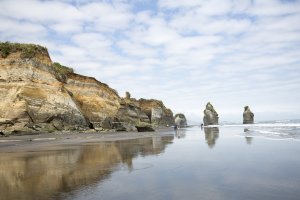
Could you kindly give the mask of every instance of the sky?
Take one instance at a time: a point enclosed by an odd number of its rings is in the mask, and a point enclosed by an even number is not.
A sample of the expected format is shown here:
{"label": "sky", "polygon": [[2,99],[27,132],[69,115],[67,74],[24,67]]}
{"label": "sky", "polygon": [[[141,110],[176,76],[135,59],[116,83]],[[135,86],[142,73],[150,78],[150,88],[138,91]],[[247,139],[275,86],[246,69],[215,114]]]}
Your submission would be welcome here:
{"label": "sky", "polygon": [[221,121],[242,122],[243,107],[248,105],[254,113],[256,121],[265,120],[300,118],[300,0],[153,0],[54,0],[50,1],[26,0],[0,0],[0,41],[6,41],[39,44],[48,48],[52,61],[74,68],[76,73],[94,77],[118,91],[120,96],[124,96],[128,90],[134,98],[150,98],[159,99],[175,113],[184,113],[189,121],[202,122],[204,108],[207,102],[211,102],[218,113]]}

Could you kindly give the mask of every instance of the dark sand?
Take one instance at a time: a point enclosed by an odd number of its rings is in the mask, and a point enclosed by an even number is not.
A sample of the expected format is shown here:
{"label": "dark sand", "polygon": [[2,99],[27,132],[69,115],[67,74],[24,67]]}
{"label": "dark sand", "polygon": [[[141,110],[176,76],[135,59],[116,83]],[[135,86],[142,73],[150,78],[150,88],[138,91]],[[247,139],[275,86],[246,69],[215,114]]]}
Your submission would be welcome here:
{"label": "dark sand", "polygon": [[172,128],[164,128],[158,130],[154,132],[91,132],[87,133],[65,132],[47,133],[30,135],[13,135],[8,137],[0,136],[0,153],[11,152],[22,152],[31,151],[50,150],[54,150],[65,149],[74,145],[86,144],[90,144],[100,142],[114,141],[121,140],[125,140],[150,137],[157,136],[161,136],[170,135],[172,132]]}

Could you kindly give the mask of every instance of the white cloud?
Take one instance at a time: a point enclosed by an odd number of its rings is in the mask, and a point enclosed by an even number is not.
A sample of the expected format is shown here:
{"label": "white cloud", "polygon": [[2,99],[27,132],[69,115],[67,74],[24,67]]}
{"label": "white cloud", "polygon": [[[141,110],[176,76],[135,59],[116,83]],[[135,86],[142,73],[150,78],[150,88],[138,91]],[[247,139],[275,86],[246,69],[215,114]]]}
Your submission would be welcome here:
{"label": "white cloud", "polygon": [[163,1],[159,1],[159,3],[158,3],[160,7],[165,8],[174,8],[172,9],[176,8],[189,7],[193,7],[199,5],[199,1],[197,0],[188,0],[184,1],[178,0],[161,0]]}
{"label": "white cloud", "polygon": [[[126,91],[130,91],[135,98],[157,98],[162,100],[176,112],[182,112],[190,116],[201,116],[205,105],[209,100],[214,104],[222,119],[234,115],[239,116],[244,105],[250,105],[256,112],[269,112],[273,109],[287,113],[300,113],[300,107],[297,101],[300,97],[299,71],[300,59],[300,6],[299,1],[288,1],[215,0],[162,0],[157,2],[153,1],[142,2],[122,1],[95,1],[67,0],[63,1],[3,0],[0,4],[2,11],[0,15],[0,40],[7,40],[42,44],[47,46],[51,53],[53,60],[75,68],[76,72],[94,77],[118,90],[121,95]],[[149,5],[149,8],[142,6]]]}
{"label": "white cloud", "polygon": [[106,31],[112,29],[126,28],[128,25],[133,16],[129,11],[127,7],[122,4],[114,4],[114,5],[106,3],[100,2],[95,2],[97,3],[92,3],[84,5],[80,10],[81,10],[86,19],[92,23],[90,28],[93,28],[100,31]]}
{"label": "white cloud", "polygon": [[82,31],[82,24],[74,22],[70,22],[66,23],[56,23],[50,26],[50,28],[54,30],[55,32],[62,33],[67,33],[78,32]]}
{"label": "white cloud", "polygon": [[83,16],[75,7],[70,4],[63,3],[56,1],[44,1],[28,0],[24,1],[20,0],[4,0],[0,1],[1,15],[7,16],[15,19],[22,20],[28,20],[34,22],[46,23],[53,22],[67,21],[78,20],[82,18]]}
{"label": "white cloud", "polygon": [[300,12],[300,5],[299,1],[295,1],[290,3],[286,2],[287,3],[282,3],[282,1],[254,1],[253,6],[249,9],[249,13],[255,15],[264,17],[273,16],[279,16],[298,13]]}
{"label": "white cloud", "polygon": [[39,37],[46,34],[47,32],[45,28],[42,25],[28,22],[21,22],[9,19],[10,18],[0,17],[0,25],[1,23],[0,30],[2,37],[6,40],[8,40],[12,38],[19,38],[23,36],[27,37],[30,36],[34,37],[38,36]]}

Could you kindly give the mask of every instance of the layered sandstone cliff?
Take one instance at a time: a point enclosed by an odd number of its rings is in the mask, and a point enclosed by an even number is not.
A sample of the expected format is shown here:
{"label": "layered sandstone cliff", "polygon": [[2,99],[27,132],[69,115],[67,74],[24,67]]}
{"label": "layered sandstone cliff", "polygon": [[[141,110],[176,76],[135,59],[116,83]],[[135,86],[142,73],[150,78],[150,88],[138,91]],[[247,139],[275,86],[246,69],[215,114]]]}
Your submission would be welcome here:
{"label": "layered sandstone cliff", "polygon": [[153,99],[147,100],[149,99],[139,99],[138,102],[141,109],[147,115],[151,121],[151,123],[157,126],[170,126],[174,124],[174,120],[173,113],[170,109],[166,108],[162,101],[157,100]]}
{"label": "layered sandstone cliff", "polygon": [[[149,127],[153,125],[171,125],[173,120],[173,115],[172,111],[166,108],[161,101],[155,100],[137,100],[129,98],[122,99],[116,91],[105,84],[98,81],[94,78],[75,74],[72,69],[52,62],[46,48],[37,45],[12,43],[0,43],[0,133],[5,134],[17,133],[40,132],[45,132],[61,130],[86,130],[90,129],[103,130],[107,129],[130,130],[135,130],[139,127]],[[155,121],[154,118],[156,109],[160,112],[159,121]]]}
{"label": "layered sandstone cliff", "polygon": [[66,125],[73,125],[85,127],[87,124],[86,120],[64,87],[63,83],[57,79],[51,60],[46,49],[43,49],[43,51],[37,52],[34,57],[24,58],[21,50],[11,53],[4,58],[0,57],[0,119],[0,124],[1,130],[8,133],[13,132],[28,132],[30,129],[44,131],[50,131],[56,129],[55,126],[59,129]]}

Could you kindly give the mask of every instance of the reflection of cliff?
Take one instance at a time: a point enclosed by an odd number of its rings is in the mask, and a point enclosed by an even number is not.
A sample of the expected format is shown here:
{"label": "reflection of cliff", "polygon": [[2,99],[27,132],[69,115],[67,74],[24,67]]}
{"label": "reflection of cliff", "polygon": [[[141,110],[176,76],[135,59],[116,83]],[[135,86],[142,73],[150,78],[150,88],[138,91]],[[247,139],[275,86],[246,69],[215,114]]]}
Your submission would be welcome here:
{"label": "reflection of cliff", "polygon": [[45,152],[36,153],[31,152],[15,155],[11,153],[1,155],[0,168],[0,190],[1,198],[6,199],[47,199],[51,197],[59,198],[59,193],[71,191],[77,188],[95,183],[107,178],[111,173],[119,168],[121,164],[126,164],[129,169],[134,169],[132,162],[135,157],[139,155],[145,156],[146,155],[159,154],[165,149],[166,145],[172,141],[174,137],[164,137],[160,138],[157,137],[153,138],[147,138],[114,142],[102,143],[95,145],[76,147],[75,148],[61,151]]}
{"label": "reflection of cliff", "polygon": [[217,138],[218,140],[219,134],[219,128],[217,127],[205,127],[204,130],[205,134],[205,138],[207,143],[210,148],[213,148],[215,145]]}
{"label": "reflection of cliff", "polygon": [[128,168],[131,169],[133,168],[132,163],[132,159],[137,156],[139,155],[143,156],[152,155],[156,155],[162,153],[165,148],[166,145],[171,143],[174,137],[172,136],[166,136],[164,137],[143,138],[133,140],[123,141],[119,141],[115,142],[116,146],[119,150],[122,160],[122,162],[127,164]]}

